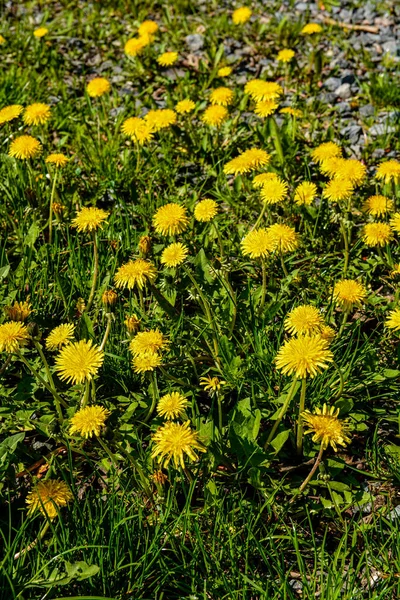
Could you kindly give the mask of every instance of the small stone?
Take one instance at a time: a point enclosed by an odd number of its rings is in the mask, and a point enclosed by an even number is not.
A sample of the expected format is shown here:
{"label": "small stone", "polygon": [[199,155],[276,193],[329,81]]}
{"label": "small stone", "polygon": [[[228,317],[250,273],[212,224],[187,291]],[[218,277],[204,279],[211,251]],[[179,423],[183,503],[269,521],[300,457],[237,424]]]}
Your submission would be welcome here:
{"label": "small stone", "polygon": [[360,126],[356,125],[348,125],[341,130],[340,135],[345,138],[349,140],[351,144],[356,144],[362,134],[362,129]]}
{"label": "small stone", "polygon": [[353,84],[355,82],[355,78],[354,74],[350,73],[343,76],[342,75],[341,82],[342,84],[345,83]]}
{"label": "small stone", "polygon": [[339,102],[335,107],[336,111],[343,116],[347,113],[350,115],[351,115],[351,108],[349,103],[347,102]]}
{"label": "small stone", "polygon": [[341,84],[342,83],[340,79],[336,77],[330,77],[323,83],[323,87],[327,89],[331,92],[335,91]]}
{"label": "small stone", "polygon": [[389,517],[392,521],[396,519],[400,518],[400,505],[398,506],[397,506],[389,513]]}
{"label": "small stone", "polygon": [[380,159],[384,157],[385,155],[385,150],[381,148],[378,148],[374,150],[372,154],[372,158]]}
{"label": "small stone", "polygon": [[329,92],[327,93],[320,93],[318,96],[318,100],[323,103],[330,104],[334,102],[336,98],[336,97],[335,93]]}
{"label": "small stone", "polygon": [[304,2],[298,2],[300,3],[296,4],[295,9],[296,10],[300,12],[305,12],[308,10],[309,6],[309,4]]}
{"label": "small stone", "polygon": [[365,117],[369,117],[373,115],[374,115],[375,110],[373,106],[374,105],[368,104],[359,109],[359,112],[360,116]]}
{"label": "small stone", "polygon": [[397,128],[393,126],[388,126],[384,124],[376,124],[372,126],[371,126],[369,130],[369,134],[373,136],[377,136],[396,132]]}
{"label": "small stone", "polygon": [[191,52],[194,52],[198,51],[203,48],[204,44],[204,36],[200,34],[193,34],[186,36],[185,40]]}
{"label": "small stone", "polygon": [[382,49],[384,53],[384,54],[388,54],[392,57],[394,58],[398,58],[399,57],[400,45],[396,40],[391,40],[384,42],[382,45]]}
{"label": "small stone", "polygon": [[343,83],[334,92],[336,96],[342,98],[342,99],[346,99],[350,98],[352,94],[351,90],[350,85],[349,83]]}

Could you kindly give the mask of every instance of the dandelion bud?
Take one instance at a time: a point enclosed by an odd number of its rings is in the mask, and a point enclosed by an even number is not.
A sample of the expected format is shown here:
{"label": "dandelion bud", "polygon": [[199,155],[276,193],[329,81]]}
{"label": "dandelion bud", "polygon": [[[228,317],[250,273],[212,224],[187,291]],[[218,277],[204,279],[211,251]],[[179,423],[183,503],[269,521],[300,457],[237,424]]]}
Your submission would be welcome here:
{"label": "dandelion bud", "polygon": [[144,255],[146,255],[150,252],[151,248],[151,240],[150,236],[142,236],[139,241],[138,248],[140,252]]}
{"label": "dandelion bud", "polygon": [[103,304],[106,309],[108,309],[112,307],[116,304],[118,297],[117,293],[114,290],[110,289],[109,290],[105,290],[103,294],[101,299]]}
{"label": "dandelion bud", "polygon": [[32,311],[31,304],[27,302],[14,302],[13,306],[6,306],[5,311],[7,318],[13,321],[24,322],[28,318]]}
{"label": "dandelion bud", "polygon": [[125,320],[124,323],[128,331],[128,332],[132,334],[137,332],[140,326],[140,320],[135,316],[137,315],[130,315],[132,316],[128,316]]}
{"label": "dandelion bud", "polygon": [[85,301],[83,298],[78,298],[76,305],[76,311],[79,317],[84,311],[86,306]]}

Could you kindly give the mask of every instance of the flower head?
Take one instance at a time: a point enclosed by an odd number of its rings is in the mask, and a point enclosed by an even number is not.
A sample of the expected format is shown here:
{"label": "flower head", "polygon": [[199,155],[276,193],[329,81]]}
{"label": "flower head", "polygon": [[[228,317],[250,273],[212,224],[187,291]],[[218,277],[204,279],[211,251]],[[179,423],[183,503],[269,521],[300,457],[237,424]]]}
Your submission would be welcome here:
{"label": "flower head", "polygon": [[70,343],[63,348],[56,359],[56,371],[60,379],[72,384],[76,384],[91,380],[95,376],[102,365],[104,360],[104,353],[97,345],[92,345],[92,341],[80,340],[82,341]]}
{"label": "flower head", "polygon": [[323,32],[322,31],[322,26],[316,23],[309,23],[304,26],[301,31],[301,34],[306,35],[310,35]]}
{"label": "flower head", "polygon": [[232,72],[232,68],[228,66],[226,66],[218,69],[217,76],[220,77],[228,77]]}
{"label": "flower head", "polygon": [[173,65],[177,61],[178,57],[178,53],[176,52],[171,51],[169,52],[165,52],[158,57],[157,61],[161,66],[165,67]]}
{"label": "flower head", "polygon": [[9,321],[11,322],[4,323],[0,325],[0,352],[7,351],[5,352],[14,353],[22,346],[26,345],[29,339],[29,333],[27,327],[22,322],[16,321]]}
{"label": "flower head", "polygon": [[275,245],[270,235],[268,230],[264,228],[260,228],[249,232],[244,238],[241,243],[241,249],[244,256],[248,255],[252,258],[264,258],[274,250]]}
{"label": "flower head", "polygon": [[292,334],[302,335],[307,334],[311,334],[319,332],[323,324],[323,320],[318,309],[310,305],[300,305],[292,310],[287,316],[285,320],[285,330]]}
{"label": "flower head", "polygon": [[29,506],[28,515],[32,515],[37,509],[44,515],[52,519],[56,517],[59,509],[65,506],[73,499],[73,495],[64,480],[62,481],[51,479],[43,481],[39,481],[31,491],[27,494],[26,503]]}
{"label": "flower head", "polygon": [[373,247],[380,246],[384,246],[393,238],[393,234],[390,225],[386,223],[380,222],[373,222],[365,225],[363,231],[363,240],[368,246]]}
{"label": "flower head", "polygon": [[288,114],[294,117],[301,117],[303,116],[303,112],[299,109],[291,107],[284,107],[278,111],[282,114]]}
{"label": "flower head", "polygon": [[138,117],[130,117],[124,121],[122,125],[121,130],[124,134],[132,138],[132,139],[140,144],[142,144],[152,139],[154,132],[153,126],[143,119]]}
{"label": "flower head", "polygon": [[0,36],[0,45],[3,45],[6,41],[6,40],[1,34]]}
{"label": "flower head", "polygon": [[334,157],[330,157],[323,160],[319,163],[319,169],[323,174],[328,176],[332,178],[336,178],[336,176],[341,164],[344,159],[339,156]]}
{"label": "flower head", "polygon": [[352,185],[356,186],[361,184],[365,178],[367,171],[366,166],[362,162],[355,159],[339,159],[336,164],[334,171],[334,177],[350,181]]}
{"label": "flower head", "polygon": [[330,158],[336,157],[340,157],[342,153],[341,149],[336,143],[332,142],[326,142],[321,144],[312,151],[311,155],[314,161],[320,163]]}
{"label": "flower head", "polygon": [[49,31],[48,28],[44,27],[40,27],[34,30],[33,34],[36,38],[40,38],[45,36],[48,32]]}
{"label": "flower head", "polygon": [[6,122],[8,122],[16,118],[21,114],[23,110],[23,106],[19,105],[10,105],[5,107],[0,110],[0,124],[2,124]]}
{"label": "flower head", "polygon": [[375,175],[376,179],[385,181],[383,183],[388,183],[393,180],[397,184],[400,180],[400,162],[396,160],[392,159],[381,163],[378,167]]}
{"label": "flower head", "polygon": [[102,303],[106,310],[108,310],[112,308],[116,303],[118,299],[118,294],[112,289],[106,289],[103,293],[101,297],[101,299]]}
{"label": "flower head", "polygon": [[316,408],[314,414],[309,411],[305,411],[301,414],[304,423],[310,428],[303,433],[307,434],[309,433],[313,434],[312,440],[317,443],[320,443],[325,450],[330,444],[336,453],[338,445],[345,446],[351,441],[348,435],[348,421],[338,419],[339,411],[333,406],[329,408],[325,403],[322,409]]}
{"label": "flower head", "polygon": [[138,249],[143,255],[147,255],[150,251],[152,246],[152,241],[151,237],[147,235],[144,235],[140,237],[138,245]]}
{"label": "flower head", "polygon": [[8,155],[20,159],[29,159],[34,157],[40,153],[42,148],[41,144],[38,140],[33,137],[29,135],[23,135],[14,139],[11,143]]}
{"label": "flower head", "polygon": [[83,207],[72,221],[72,226],[77,228],[78,232],[89,231],[94,231],[102,227],[103,222],[108,218],[109,213],[101,209],[94,207]]}
{"label": "flower head", "polygon": [[390,224],[392,228],[396,233],[400,233],[400,214],[399,212],[395,212],[393,216],[391,220],[390,219]]}
{"label": "flower head", "polygon": [[294,337],[284,343],[280,349],[275,360],[278,369],[282,370],[285,375],[294,375],[298,378],[305,378],[308,376],[312,378],[319,373],[328,368],[329,363],[333,361],[333,355],[328,346],[328,342],[319,335],[304,335],[306,336]]}
{"label": "flower head", "polygon": [[160,109],[156,110],[150,110],[145,116],[145,120],[148,125],[156,132],[162,129],[167,128],[176,123],[177,117],[176,113],[171,109]]}
{"label": "flower head", "polygon": [[390,311],[387,318],[385,322],[386,327],[387,327],[396,331],[400,330],[400,309],[396,309],[391,311]]}
{"label": "flower head", "polygon": [[256,115],[263,118],[269,116],[275,112],[279,105],[276,101],[272,100],[264,100],[266,101],[261,101],[257,102],[254,111]]}
{"label": "flower head", "polygon": [[175,107],[175,111],[180,114],[184,114],[192,112],[195,108],[195,104],[192,100],[188,99],[184,99],[184,100],[178,102]]}
{"label": "flower head", "polygon": [[53,164],[57,167],[62,167],[66,165],[69,161],[69,158],[65,155],[61,153],[54,153],[49,155],[48,155],[45,160],[46,165],[47,164]]}
{"label": "flower head", "polygon": [[71,419],[71,426],[69,431],[70,435],[77,433],[83,437],[88,438],[94,436],[92,435],[100,436],[101,430],[104,426],[106,420],[110,414],[110,411],[99,405],[91,405],[93,406],[88,406],[77,411]]}
{"label": "flower head", "polygon": [[250,18],[252,14],[252,12],[250,8],[246,7],[240,7],[233,11],[232,18],[233,23],[236,25],[240,25],[246,23]]}
{"label": "flower head", "polygon": [[217,214],[218,210],[218,204],[213,200],[208,198],[203,200],[196,204],[194,211],[194,216],[197,221],[202,222],[208,222],[213,219],[213,217]]}
{"label": "flower head", "polygon": [[206,450],[199,440],[198,433],[190,428],[190,420],[182,424],[169,421],[157,430],[153,437],[154,448],[151,457],[156,459],[166,468],[172,459],[176,468],[185,468],[184,455],[187,455],[192,461],[196,461],[198,457],[195,450],[206,452]]}
{"label": "flower head", "polygon": [[156,270],[153,264],[143,259],[139,258],[140,259],[132,260],[120,266],[115,276],[114,281],[117,288],[126,288],[131,289],[137,285],[138,289],[143,289],[144,285],[146,284],[147,280],[151,282],[156,278]]}
{"label": "flower head", "polygon": [[86,89],[87,92],[90,97],[99,97],[106,93],[110,91],[111,85],[109,81],[106,78],[98,77],[93,79],[87,84]]}
{"label": "flower head", "polygon": [[13,305],[5,307],[5,311],[7,318],[12,321],[25,322],[32,312],[32,307],[30,303],[26,301],[22,302],[15,301]]}
{"label": "flower head", "polygon": [[138,29],[138,32],[140,36],[145,35],[153,35],[158,31],[159,27],[157,23],[151,20],[146,20],[141,23],[141,24]]}
{"label": "flower head", "polygon": [[169,342],[159,330],[151,330],[137,333],[135,337],[131,340],[130,345],[130,350],[134,357],[143,354],[152,353],[156,353],[168,347]]}
{"label": "flower head", "polygon": [[294,200],[297,205],[304,205],[308,206],[311,205],[317,194],[317,186],[313,183],[308,181],[304,181],[296,187],[294,196]]}
{"label": "flower head", "polygon": [[282,202],[286,198],[288,191],[288,184],[277,176],[275,176],[264,183],[261,189],[261,200],[267,204],[274,204]]}
{"label": "flower head", "polygon": [[50,106],[46,104],[42,103],[35,103],[26,107],[23,115],[23,119],[26,125],[36,125],[43,124],[50,118],[51,112]]}
{"label": "flower head", "polygon": [[138,374],[143,373],[148,371],[152,371],[160,365],[162,361],[162,357],[158,354],[153,352],[146,352],[148,353],[138,355],[133,357],[132,364],[134,371]]}
{"label": "flower head", "polygon": [[73,339],[75,326],[70,323],[68,324],[62,324],[53,329],[48,336],[46,340],[46,348],[49,350],[58,350],[63,346],[68,343]]}
{"label": "flower head", "polygon": [[262,173],[258,175],[257,175],[253,178],[252,183],[254,188],[261,188],[265,185],[264,184],[268,182],[272,179],[276,179],[277,177],[276,173],[272,172],[268,172],[266,173]]}
{"label": "flower head", "polygon": [[241,153],[241,154],[224,165],[224,173],[237,175],[250,172],[260,167],[268,164],[270,160],[270,155],[264,150],[256,148],[252,148]]}
{"label": "flower head", "polygon": [[157,233],[164,235],[175,235],[184,231],[187,227],[189,222],[185,208],[177,203],[168,203],[157,210],[153,218],[153,224]]}
{"label": "flower head", "polygon": [[181,243],[172,243],[163,250],[161,257],[161,263],[165,265],[170,268],[178,266],[182,264],[186,258],[188,254],[188,249],[186,245]]}
{"label": "flower head", "polygon": [[345,310],[350,310],[353,306],[361,303],[365,298],[367,294],[366,290],[362,284],[355,280],[345,279],[337,282],[334,287],[333,295],[337,303]]}
{"label": "flower head", "polygon": [[276,100],[283,93],[283,89],[278,83],[266,81],[259,79],[255,79],[246,83],[245,88],[245,93],[249,95],[255,102]]}
{"label": "flower head", "polygon": [[290,49],[284,49],[280,50],[277,56],[277,60],[280,62],[286,63],[291,61],[295,55],[294,51]]}
{"label": "flower head", "polygon": [[159,416],[163,417],[168,420],[177,418],[182,416],[188,403],[187,399],[181,393],[177,392],[171,392],[161,397],[158,403],[157,408],[157,412]]}
{"label": "flower head", "polygon": [[223,380],[220,380],[217,376],[212,377],[208,375],[206,376],[200,377],[200,385],[203,387],[204,391],[208,391],[210,395],[216,394],[227,382]]}
{"label": "flower head", "polygon": [[323,324],[320,330],[320,334],[322,338],[326,340],[329,343],[334,339],[336,335],[336,331],[331,327],[329,325]]}
{"label": "flower head", "polygon": [[212,105],[205,109],[201,119],[204,123],[210,126],[218,127],[227,119],[228,115],[228,110],[224,106],[218,105]]}
{"label": "flower head", "polygon": [[372,216],[382,216],[389,212],[393,210],[394,204],[392,200],[384,196],[380,195],[375,195],[369,197],[364,203],[363,210]]}
{"label": "flower head", "polygon": [[218,87],[211,92],[210,99],[211,104],[216,105],[227,106],[231,104],[233,100],[234,94],[232,90],[226,87]]}
{"label": "flower head", "polygon": [[300,239],[294,228],[292,228],[288,225],[276,223],[268,228],[267,230],[270,237],[273,249],[281,253],[291,252],[297,248],[300,242]]}
{"label": "flower head", "polygon": [[140,326],[140,320],[137,316],[133,314],[134,315],[127,316],[125,320],[124,319],[124,323],[128,331],[128,332],[132,334],[137,332]]}
{"label": "flower head", "polygon": [[151,35],[143,34],[138,37],[132,38],[127,41],[124,47],[124,50],[127,56],[134,57],[140,54],[145,47],[150,44],[151,40]]}
{"label": "flower head", "polygon": [[334,202],[348,199],[353,194],[354,190],[352,183],[348,180],[342,179],[333,179],[328,182],[323,192],[323,197],[329,200]]}

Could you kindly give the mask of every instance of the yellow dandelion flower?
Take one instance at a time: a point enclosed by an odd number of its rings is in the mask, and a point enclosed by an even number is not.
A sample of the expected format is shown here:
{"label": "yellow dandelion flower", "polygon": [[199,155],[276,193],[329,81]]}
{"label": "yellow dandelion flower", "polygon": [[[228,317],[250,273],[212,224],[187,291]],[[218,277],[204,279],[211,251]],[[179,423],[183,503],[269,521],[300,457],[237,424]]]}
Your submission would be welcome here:
{"label": "yellow dandelion flower", "polygon": [[301,33],[303,35],[310,35],[323,32],[322,31],[322,26],[316,23],[311,23],[307,24],[302,28]]}
{"label": "yellow dandelion flower", "polygon": [[157,405],[157,411],[158,415],[168,420],[177,418],[183,415],[188,404],[187,399],[181,393],[177,392],[171,392],[161,397]]}
{"label": "yellow dandelion flower", "polygon": [[142,22],[138,29],[138,33],[140,36],[145,35],[153,35],[158,31],[159,27],[157,23],[151,20],[144,20],[146,21]]}
{"label": "yellow dandelion flower", "polygon": [[261,192],[261,198],[264,203],[269,204],[274,204],[282,202],[287,196],[288,192],[288,184],[277,176],[275,178],[271,178],[262,185]]}
{"label": "yellow dandelion flower", "polygon": [[263,118],[267,117],[271,115],[275,112],[279,105],[278,103],[273,100],[268,100],[264,101],[261,101],[257,102],[254,111],[256,115]]}
{"label": "yellow dandelion flower", "polygon": [[210,99],[211,104],[216,105],[226,106],[231,105],[234,97],[234,92],[230,89],[226,87],[218,87],[211,92]]}
{"label": "yellow dandelion flower", "polygon": [[42,147],[41,143],[36,139],[29,135],[23,135],[16,138],[11,142],[9,152],[9,156],[14,157],[18,159],[29,159],[34,157],[41,153]]}
{"label": "yellow dandelion flower", "polygon": [[394,204],[392,200],[382,195],[375,195],[368,198],[363,205],[363,210],[372,216],[382,216],[393,210]]}
{"label": "yellow dandelion flower", "polygon": [[132,365],[135,373],[139,374],[145,372],[152,371],[159,366],[162,362],[162,358],[158,353],[149,352],[144,354],[140,354],[134,357],[133,356]]}
{"label": "yellow dandelion flower", "polygon": [[186,258],[188,254],[188,249],[186,245],[181,243],[172,243],[162,251],[160,262],[170,268],[178,266],[182,264]]}
{"label": "yellow dandelion flower", "polygon": [[251,259],[263,257],[263,258],[269,255],[275,249],[275,244],[266,228],[261,228],[250,231],[244,238],[241,243],[241,249],[244,256],[248,255]]}
{"label": "yellow dandelion flower", "polygon": [[300,184],[296,187],[294,196],[294,200],[297,205],[304,205],[308,206],[311,205],[317,194],[317,186],[311,182],[305,181]]}
{"label": "yellow dandelion flower", "polygon": [[168,51],[170,52],[165,52],[158,57],[157,60],[158,64],[159,64],[164,67],[170,66],[174,64],[175,64],[178,59],[178,53],[173,51]]}
{"label": "yellow dandelion flower", "polygon": [[313,150],[312,149],[311,155],[314,161],[320,163],[327,159],[341,156],[342,152],[341,148],[337,144],[333,142],[326,142],[321,144]]}
{"label": "yellow dandelion flower", "polygon": [[137,332],[139,330],[140,324],[140,319],[135,315],[130,315],[129,317],[128,315],[124,321],[124,323],[128,331],[128,332],[132,334]]}
{"label": "yellow dandelion flower", "polygon": [[195,108],[195,104],[192,100],[188,99],[184,99],[184,100],[178,102],[175,107],[175,111],[180,114],[184,114],[192,112]]}
{"label": "yellow dandelion flower", "polygon": [[113,307],[116,303],[118,299],[118,295],[115,291],[111,289],[108,289],[103,292],[101,299],[102,303],[106,310],[108,310]]}
{"label": "yellow dandelion flower", "polygon": [[232,73],[232,68],[228,66],[226,66],[218,69],[217,76],[222,78],[230,76]]}
{"label": "yellow dandelion flower", "polygon": [[73,499],[73,495],[65,482],[51,479],[48,479],[44,481],[39,481],[35,486],[28,494],[26,499],[26,503],[28,507],[28,515],[32,515],[38,510],[44,515],[53,520],[58,514],[58,510],[65,506]]}
{"label": "yellow dandelion flower", "polygon": [[92,345],[92,341],[82,340],[78,342],[71,342],[62,349],[56,360],[56,371],[60,379],[69,383],[76,384],[91,380],[96,375],[104,360],[104,353],[97,345]]}
{"label": "yellow dandelion flower", "polygon": [[2,45],[6,43],[6,39],[1,35],[0,36],[0,45]]}
{"label": "yellow dandelion flower", "polygon": [[278,177],[276,173],[270,172],[266,173],[262,173],[258,175],[253,178],[252,183],[254,188],[262,188],[264,185],[266,183],[272,179],[276,179]]}
{"label": "yellow dandelion flower", "polygon": [[176,123],[177,117],[176,113],[171,109],[160,109],[158,110],[150,110],[145,116],[145,120],[148,124],[154,131],[158,131],[162,129],[167,128]]}
{"label": "yellow dandelion flower", "polygon": [[364,226],[363,233],[363,240],[368,246],[373,247],[380,246],[384,246],[393,238],[393,234],[389,224],[380,222],[375,222],[373,223],[369,223]]}
{"label": "yellow dandelion flower", "polygon": [[278,99],[283,92],[283,88],[279,84],[274,82],[266,81],[259,79],[254,79],[246,83],[245,88],[245,93],[249,95],[253,100],[257,102],[264,101],[270,101]]}
{"label": "yellow dandelion flower", "polygon": [[14,353],[21,347],[27,344],[29,337],[29,332],[26,326],[22,322],[16,321],[9,321],[11,322],[4,323],[0,325],[0,352],[5,352]]}
{"label": "yellow dandelion flower", "polygon": [[323,197],[331,201],[339,201],[348,199],[353,194],[354,190],[352,183],[348,180],[340,179],[334,179],[329,181],[325,187],[322,194]]}
{"label": "yellow dandelion flower", "polygon": [[2,124],[6,122],[8,122],[16,118],[21,114],[23,110],[23,106],[19,105],[10,105],[5,107],[0,110],[0,124]]}
{"label": "yellow dandelion flower", "polygon": [[49,334],[46,340],[46,348],[49,350],[57,350],[68,343],[73,339],[75,326],[72,324],[61,324],[52,330]]}
{"label": "yellow dandelion flower", "polygon": [[187,227],[189,222],[185,208],[177,203],[168,203],[157,210],[153,218],[153,225],[155,228],[156,232],[162,235],[167,235],[171,236],[183,232]]}
{"label": "yellow dandelion flower", "polygon": [[121,130],[124,134],[132,138],[132,139],[140,144],[142,144],[152,139],[154,132],[152,125],[151,125],[143,119],[138,117],[130,117],[124,121],[122,125]]}
{"label": "yellow dandelion flower", "polygon": [[400,214],[399,212],[395,212],[393,216],[391,220],[390,219],[390,224],[392,228],[396,233],[400,233]]}
{"label": "yellow dandelion flower", "polygon": [[99,405],[91,405],[93,406],[88,406],[77,411],[71,419],[71,426],[69,430],[70,435],[77,433],[81,436],[87,438],[94,436],[92,435],[100,436],[101,430],[105,425],[105,421],[111,413],[110,411]]}
{"label": "yellow dandelion flower", "polygon": [[124,50],[127,56],[135,57],[141,53],[144,48],[150,44],[151,40],[151,36],[147,34],[143,34],[138,37],[135,37],[128,40],[124,46]]}
{"label": "yellow dandelion flower", "polygon": [[218,212],[218,204],[213,200],[207,198],[196,204],[194,211],[194,216],[197,221],[202,222],[208,222],[213,219]]}
{"label": "yellow dandelion flower", "polygon": [[228,110],[224,106],[216,105],[210,105],[204,112],[201,119],[206,125],[218,127],[227,119],[228,115]]}
{"label": "yellow dandelion flower", "polygon": [[87,92],[90,97],[99,97],[106,93],[110,92],[111,84],[106,78],[98,77],[93,79],[87,84],[86,89]]}
{"label": "yellow dandelion flower", "polygon": [[61,153],[52,153],[46,157],[45,162],[47,164],[53,164],[57,167],[62,167],[66,165],[69,161],[68,157]]}
{"label": "yellow dandelion flower", "polygon": [[94,207],[83,207],[72,221],[72,227],[77,228],[78,232],[89,231],[94,231],[102,227],[103,222],[105,222],[109,214],[105,211],[101,209]]}
{"label": "yellow dandelion flower", "polygon": [[336,335],[336,331],[331,327],[328,325],[326,325],[325,324],[321,327],[320,332],[320,336],[324,339],[329,343],[334,339]]}
{"label": "yellow dandelion flower", "polygon": [[305,434],[313,434],[312,440],[317,443],[320,443],[325,450],[330,444],[336,453],[338,445],[345,446],[352,441],[348,435],[349,426],[347,420],[338,420],[339,410],[334,407],[328,407],[325,403],[322,409],[316,408],[314,414],[307,410],[302,413],[301,416],[304,422],[310,428],[304,431]]}
{"label": "yellow dandelion flower", "polygon": [[340,157],[333,157],[322,160],[319,164],[319,169],[323,174],[333,178],[335,177],[340,166],[340,165],[344,159]]}
{"label": "yellow dandelion flower", "polygon": [[376,179],[385,181],[383,183],[388,183],[392,181],[399,184],[400,176],[400,162],[396,160],[392,159],[381,163],[378,167],[375,175]]}
{"label": "yellow dandelion flower", "polygon": [[284,49],[280,50],[277,56],[277,60],[280,62],[287,63],[291,61],[294,57],[295,56],[295,52],[293,50],[289,49]]}
{"label": "yellow dandelion flower", "polygon": [[190,428],[190,420],[183,424],[168,421],[156,431],[152,438],[154,444],[154,448],[151,457],[156,459],[166,469],[172,458],[176,469],[180,466],[185,469],[185,454],[193,461],[198,460],[198,456],[195,451],[206,452],[206,450],[198,437],[198,433]]}
{"label": "yellow dandelion flower", "polygon": [[37,38],[41,38],[45,36],[48,32],[49,31],[48,28],[44,27],[40,27],[36,29],[35,29],[33,33],[33,35]]}
{"label": "yellow dandelion flower", "polygon": [[217,393],[227,382],[223,380],[220,380],[217,376],[212,377],[208,375],[206,376],[200,377],[200,385],[203,387],[204,391],[208,391],[212,395]]}
{"label": "yellow dandelion flower", "polygon": [[133,356],[150,353],[156,353],[168,347],[169,343],[163,334],[158,330],[150,330],[148,331],[140,332],[131,340],[129,348]]}
{"label": "yellow dandelion flower", "polygon": [[396,331],[400,330],[400,309],[396,309],[388,313],[388,317],[385,322],[386,327],[387,327]]}
{"label": "yellow dandelion flower", "polygon": [[131,289],[137,285],[138,289],[143,289],[144,285],[146,284],[147,280],[151,282],[156,278],[156,269],[152,263],[140,258],[135,260],[132,260],[120,266],[115,276],[114,281],[117,288],[126,288]]}
{"label": "yellow dandelion flower", "polygon": [[335,300],[345,311],[350,310],[354,305],[358,305],[365,299],[367,294],[366,290],[362,284],[355,280],[345,279],[337,282],[334,287],[333,294]]}
{"label": "yellow dandelion flower", "polygon": [[252,12],[250,8],[246,7],[240,7],[233,11],[232,18],[232,20],[235,25],[239,25],[244,24],[249,20],[252,14]]}
{"label": "yellow dandelion flower", "polygon": [[300,239],[294,228],[284,224],[280,224],[276,223],[267,229],[269,235],[274,249],[281,253],[291,252],[297,248],[300,242]]}
{"label": "yellow dandelion flower", "polygon": [[294,117],[299,117],[299,118],[303,116],[303,112],[299,109],[291,107],[284,107],[278,111],[282,114],[288,114]]}
{"label": "yellow dandelion flower", "polygon": [[319,332],[323,324],[323,319],[318,309],[310,305],[300,305],[289,312],[284,323],[285,330],[292,334],[302,335],[307,334],[311,334]]}
{"label": "yellow dandelion flower", "polygon": [[271,158],[269,154],[264,150],[256,148],[252,148],[241,153],[241,154],[224,165],[224,173],[238,175],[252,171],[268,164]]}
{"label": "yellow dandelion flower", "polygon": [[27,106],[24,112],[23,117],[25,124],[30,125],[37,125],[46,123],[50,117],[51,113],[51,110],[49,105],[42,103],[34,103],[28,106]]}
{"label": "yellow dandelion flower", "polygon": [[5,311],[7,318],[13,321],[22,322],[26,321],[32,312],[32,307],[30,303],[26,301],[22,302],[15,301],[13,305],[5,307]]}
{"label": "yellow dandelion flower", "polygon": [[319,335],[305,335],[307,336],[294,337],[284,343],[280,349],[275,360],[278,369],[282,370],[285,375],[294,375],[298,378],[314,377],[319,373],[328,368],[333,359],[333,355],[328,346],[328,342]]}
{"label": "yellow dandelion flower", "polygon": [[350,181],[354,186],[359,185],[362,183],[366,176],[367,171],[366,167],[362,162],[355,159],[341,159],[337,164],[336,168],[336,172],[334,173],[334,177]]}

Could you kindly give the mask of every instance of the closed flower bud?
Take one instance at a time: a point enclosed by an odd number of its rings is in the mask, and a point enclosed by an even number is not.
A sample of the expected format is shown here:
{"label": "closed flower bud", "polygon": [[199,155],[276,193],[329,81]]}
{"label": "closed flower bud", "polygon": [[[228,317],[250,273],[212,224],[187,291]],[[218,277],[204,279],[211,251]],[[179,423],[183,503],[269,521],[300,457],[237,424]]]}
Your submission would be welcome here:
{"label": "closed flower bud", "polygon": [[137,315],[131,315],[126,318],[124,322],[128,332],[132,334],[137,332],[139,330],[140,324],[140,320],[135,316]]}
{"label": "closed flower bud", "polygon": [[151,248],[151,240],[150,236],[142,236],[139,241],[138,248],[140,252],[144,255],[146,255],[150,252]]}
{"label": "closed flower bud", "polygon": [[103,294],[101,299],[104,306],[107,309],[112,307],[116,304],[118,297],[117,293],[114,290],[110,289],[109,290],[105,290]]}

